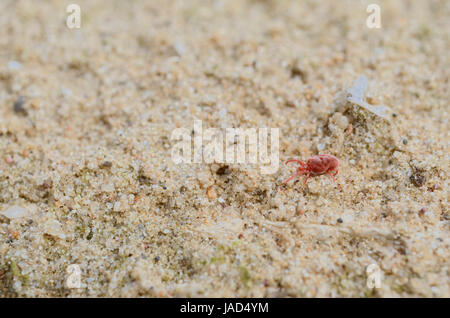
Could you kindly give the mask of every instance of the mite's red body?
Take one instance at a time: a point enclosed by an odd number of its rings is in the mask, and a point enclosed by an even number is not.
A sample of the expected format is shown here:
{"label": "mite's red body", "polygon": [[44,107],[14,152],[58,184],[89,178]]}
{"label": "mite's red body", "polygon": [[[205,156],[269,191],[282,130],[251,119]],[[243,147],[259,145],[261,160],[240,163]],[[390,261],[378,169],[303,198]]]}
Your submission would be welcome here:
{"label": "mite's red body", "polygon": [[292,159],[288,160],[285,164],[292,162],[297,162],[300,166],[295,174],[283,182],[287,183],[293,179],[297,176],[302,174],[306,174],[305,184],[311,175],[316,176],[316,175],[329,174],[335,182],[335,177],[338,173],[339,161],[335,156],[328,154],[319,155],[313,156],[307,159],[306,164],[300,160],[296,159]]}

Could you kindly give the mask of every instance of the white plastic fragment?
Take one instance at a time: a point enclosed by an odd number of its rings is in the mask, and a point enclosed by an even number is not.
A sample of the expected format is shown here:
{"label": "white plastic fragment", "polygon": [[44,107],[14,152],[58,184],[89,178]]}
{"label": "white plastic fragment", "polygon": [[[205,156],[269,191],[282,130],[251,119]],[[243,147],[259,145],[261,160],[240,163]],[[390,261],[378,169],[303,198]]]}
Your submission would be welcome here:
{"label": "white plastic fragment", "polygon": [[364,99],[364,93],[367,88],[368,84],[368,80],[365,76],[361,75],[354,83],[353,87],[349,88],[347,91],[347,95],[346,100],[366,109],[374,114],[387,120],[391,120],[389,114],[391,111],[389,107],[383,105],[379,105],[373,106],[367,103]]}
{"label": "white plastic fragment", "polygon": [[23,208],[19,206],[12,206],[0,213],[9,219],[15,219],[25,217],[29,214],[28,213],[27,209]]}
{"label": "white plastic fragment", "polygon": [[354,83],[353,87],[352,87],[347,90],[348,96],[347,95],[347,100],[353,102],[359,101],[363,101],[364,97],[365,90],[366,90],[368,85],[368,81],[366,77],[362,75],[354,82]]}

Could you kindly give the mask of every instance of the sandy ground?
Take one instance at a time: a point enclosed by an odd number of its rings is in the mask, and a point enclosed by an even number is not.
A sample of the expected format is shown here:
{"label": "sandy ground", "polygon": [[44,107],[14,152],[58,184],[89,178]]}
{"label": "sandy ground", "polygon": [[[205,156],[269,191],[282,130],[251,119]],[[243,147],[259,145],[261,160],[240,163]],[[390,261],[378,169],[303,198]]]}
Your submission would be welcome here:
{"label": "sandy ground", "polygon": [[[1,1],[0,6],[0,297],[106,296],[145,297],[200,296],[225,297],[450,297],[448,181],[449,171],[448,141],[449,1],[381,1],[382,29],[366,28],[368,1],[77,1],[82,10],[82,29],[66,28],[66,5],[75,1]],[[191,130],[195,119],[202,120],[204,127],[280,128],[279,168],[275,174],[262,174],[257,164],[175,164],[171,157],[171,131],[182,126]],[[305,186],[301,177],[286,185],[281,182],[294,172],[294,167],[281,164],[288,158],[304,159],[320,153],[330,153],[339,158],[341,164],[336,184],[327,175],[312,177]],[[362,74],[370,81],[365,100],[372,105],[387,105],[392,111],[387,120],[345,100],[343,93]],[[78,263],[81,271],[81,288],[67,288],[67,266]],[[366,268],[375,263],[381,272],[381,287],[368,289]]]}

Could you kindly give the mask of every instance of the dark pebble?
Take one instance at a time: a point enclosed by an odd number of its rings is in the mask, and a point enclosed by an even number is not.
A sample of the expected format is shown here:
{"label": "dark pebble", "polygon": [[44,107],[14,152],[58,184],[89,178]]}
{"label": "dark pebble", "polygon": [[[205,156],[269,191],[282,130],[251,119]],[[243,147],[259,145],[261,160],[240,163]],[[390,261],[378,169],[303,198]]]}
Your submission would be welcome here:
{"label": "dark pebble", "polygon": [[155,262],[159,262],[160,258],[161,257],[156,256],[154,259]]}
{"label": "dark pebble", "polygon": [[297,65],[296,65],[291,68],[291,76],[292,78],[299,77],[302,81],[302,82],[306,83],[307,81],[307,77],[308,77],[306,72],[298,67]]}
{"label": "dark pebble", "polygon": [[24,107],[25,102],[25,98],[23,96],[19,96],[15,103],[14,102],[13,108],[14,112],[18,114],[26,115],[27,113],[26,109]]}
{"label": "dark pebble", "polygon": [[403,139],[403,141],[402,141],[404,145],[407,145],[408,144],[408,140],[407,139]]}
{"label": "dark pebble", "polygon": [[106,161],[102,163],[102,168],[111,168],[112,166],[112,162],[108,161]]}
{"label": "dark pebble", "polygon": [[411,175],[410,180],[416,187],[422,187],[426,180],[426,177],[421,173],[416,171],[416,172]]}
{"label": "dark pebble", "polygon": [[342,218],[338,218],[337,221],[339,223],[343,223],[343,222]]}
{"label": "dark pebble", "polygon": [[223,165],[225,166],[221,166],[216,172],[217,175],[225,175],[230,173],[229,166],[227,165]]}

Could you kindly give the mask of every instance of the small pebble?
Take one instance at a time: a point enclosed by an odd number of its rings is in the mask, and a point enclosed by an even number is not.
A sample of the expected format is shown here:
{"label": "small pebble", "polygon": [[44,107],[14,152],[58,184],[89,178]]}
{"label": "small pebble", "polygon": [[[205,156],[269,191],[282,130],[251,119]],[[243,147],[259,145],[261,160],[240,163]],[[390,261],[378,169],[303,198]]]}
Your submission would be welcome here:
{"label": "small pebble", "polygon": [[213,187],[214,186],[210,186],[207,188],[207,192],[206,193],[209,199],[215,199],[217,196],[215,191]]}
{"label": "small pebble", "polygon": [[121,207],[121,203],[118,201],[117,200],[114,204],[113,210],[117,212],[120,211]]}
{"label": "small pebble", "polygon": [[186,50],[182,42],[178,41],[174,41],[176,42],[173,45],[173,47],[176,52],[178,56],[182,56],[185,55],[186,51]]}
{"label": "small pebble", "polygon": [[0,213],[9,219],[15,219],[24,217],[28,215],[28,211],[26,209],[19,206],[12,206]]}
{"label": "small pebble", "polygon": [[422,187],[426,180],[426,177],[422,174],[419,172],[417,171],[411,175],[410,180],[416,187]]}
{"label": "small pebble", "polygon": [[350,135],[352,133],[353,129],[353,126],[354,125],[350,124],[346,127],[345,131],[346,135]]}
{"label": "small pebble", "polygon": [[20,62],[14,61],[9,61],[8,64],[8,69],[11,70],[20,70],[22,68],[22,64]]}
{"label": "small pebble", "polygon": [[115,189],[114,184],[110,183],[107,183],[102,185],[101,190],[104,192],[113,192]]}
{"label": "small pebble", "polygon": [[230,171],[228,165],[223,165],[225,166],[221,166],[216,172],[217,175],[225,175],[230,173]]}
{"label": "small pebble", "polygon": [[112,162],[108,161],[106,161],[102,163],[101,167],[104,168],[111,168],[112,166]]}
{"label": "small pebble", "polygon": [[65,239],[66,237],[62,229],[62,227],[59,221],[52,219],[48,219],[43,225],[43,229],[44,233],[56,238]]}
{"label": "small pebble", "polygon": [[291,70],[291,77],[298,77],[305,83],[307,80],[307,72],[305,71],[301,62],[298,58],[293,64]]}
{"label": "small pebble", "polygon": [[23,96],[19,96],[15,103],[14,102],[13,108],[14,112],[18,114],[26,115],[27,113],[26,109],[24,107],[25,102],[25,98]]}
{"label": "small pebble", "polygon": [[71,90],[66,88],[62,88],[61,91],[61,95],[65,97],[70,96],[72,95],[72,91]]}
{"label": "small pebble", "polygon": [[349,123],[348,118],[340,113],[338,112],[336,113],[335,113],[331,119],[338,127],[342,129],[346,129],[348,127]]}
{"label": "small pebble", "polygon": [[337,221],[339,223],[343,223],[343,219],[342,218],[338,218]]}

